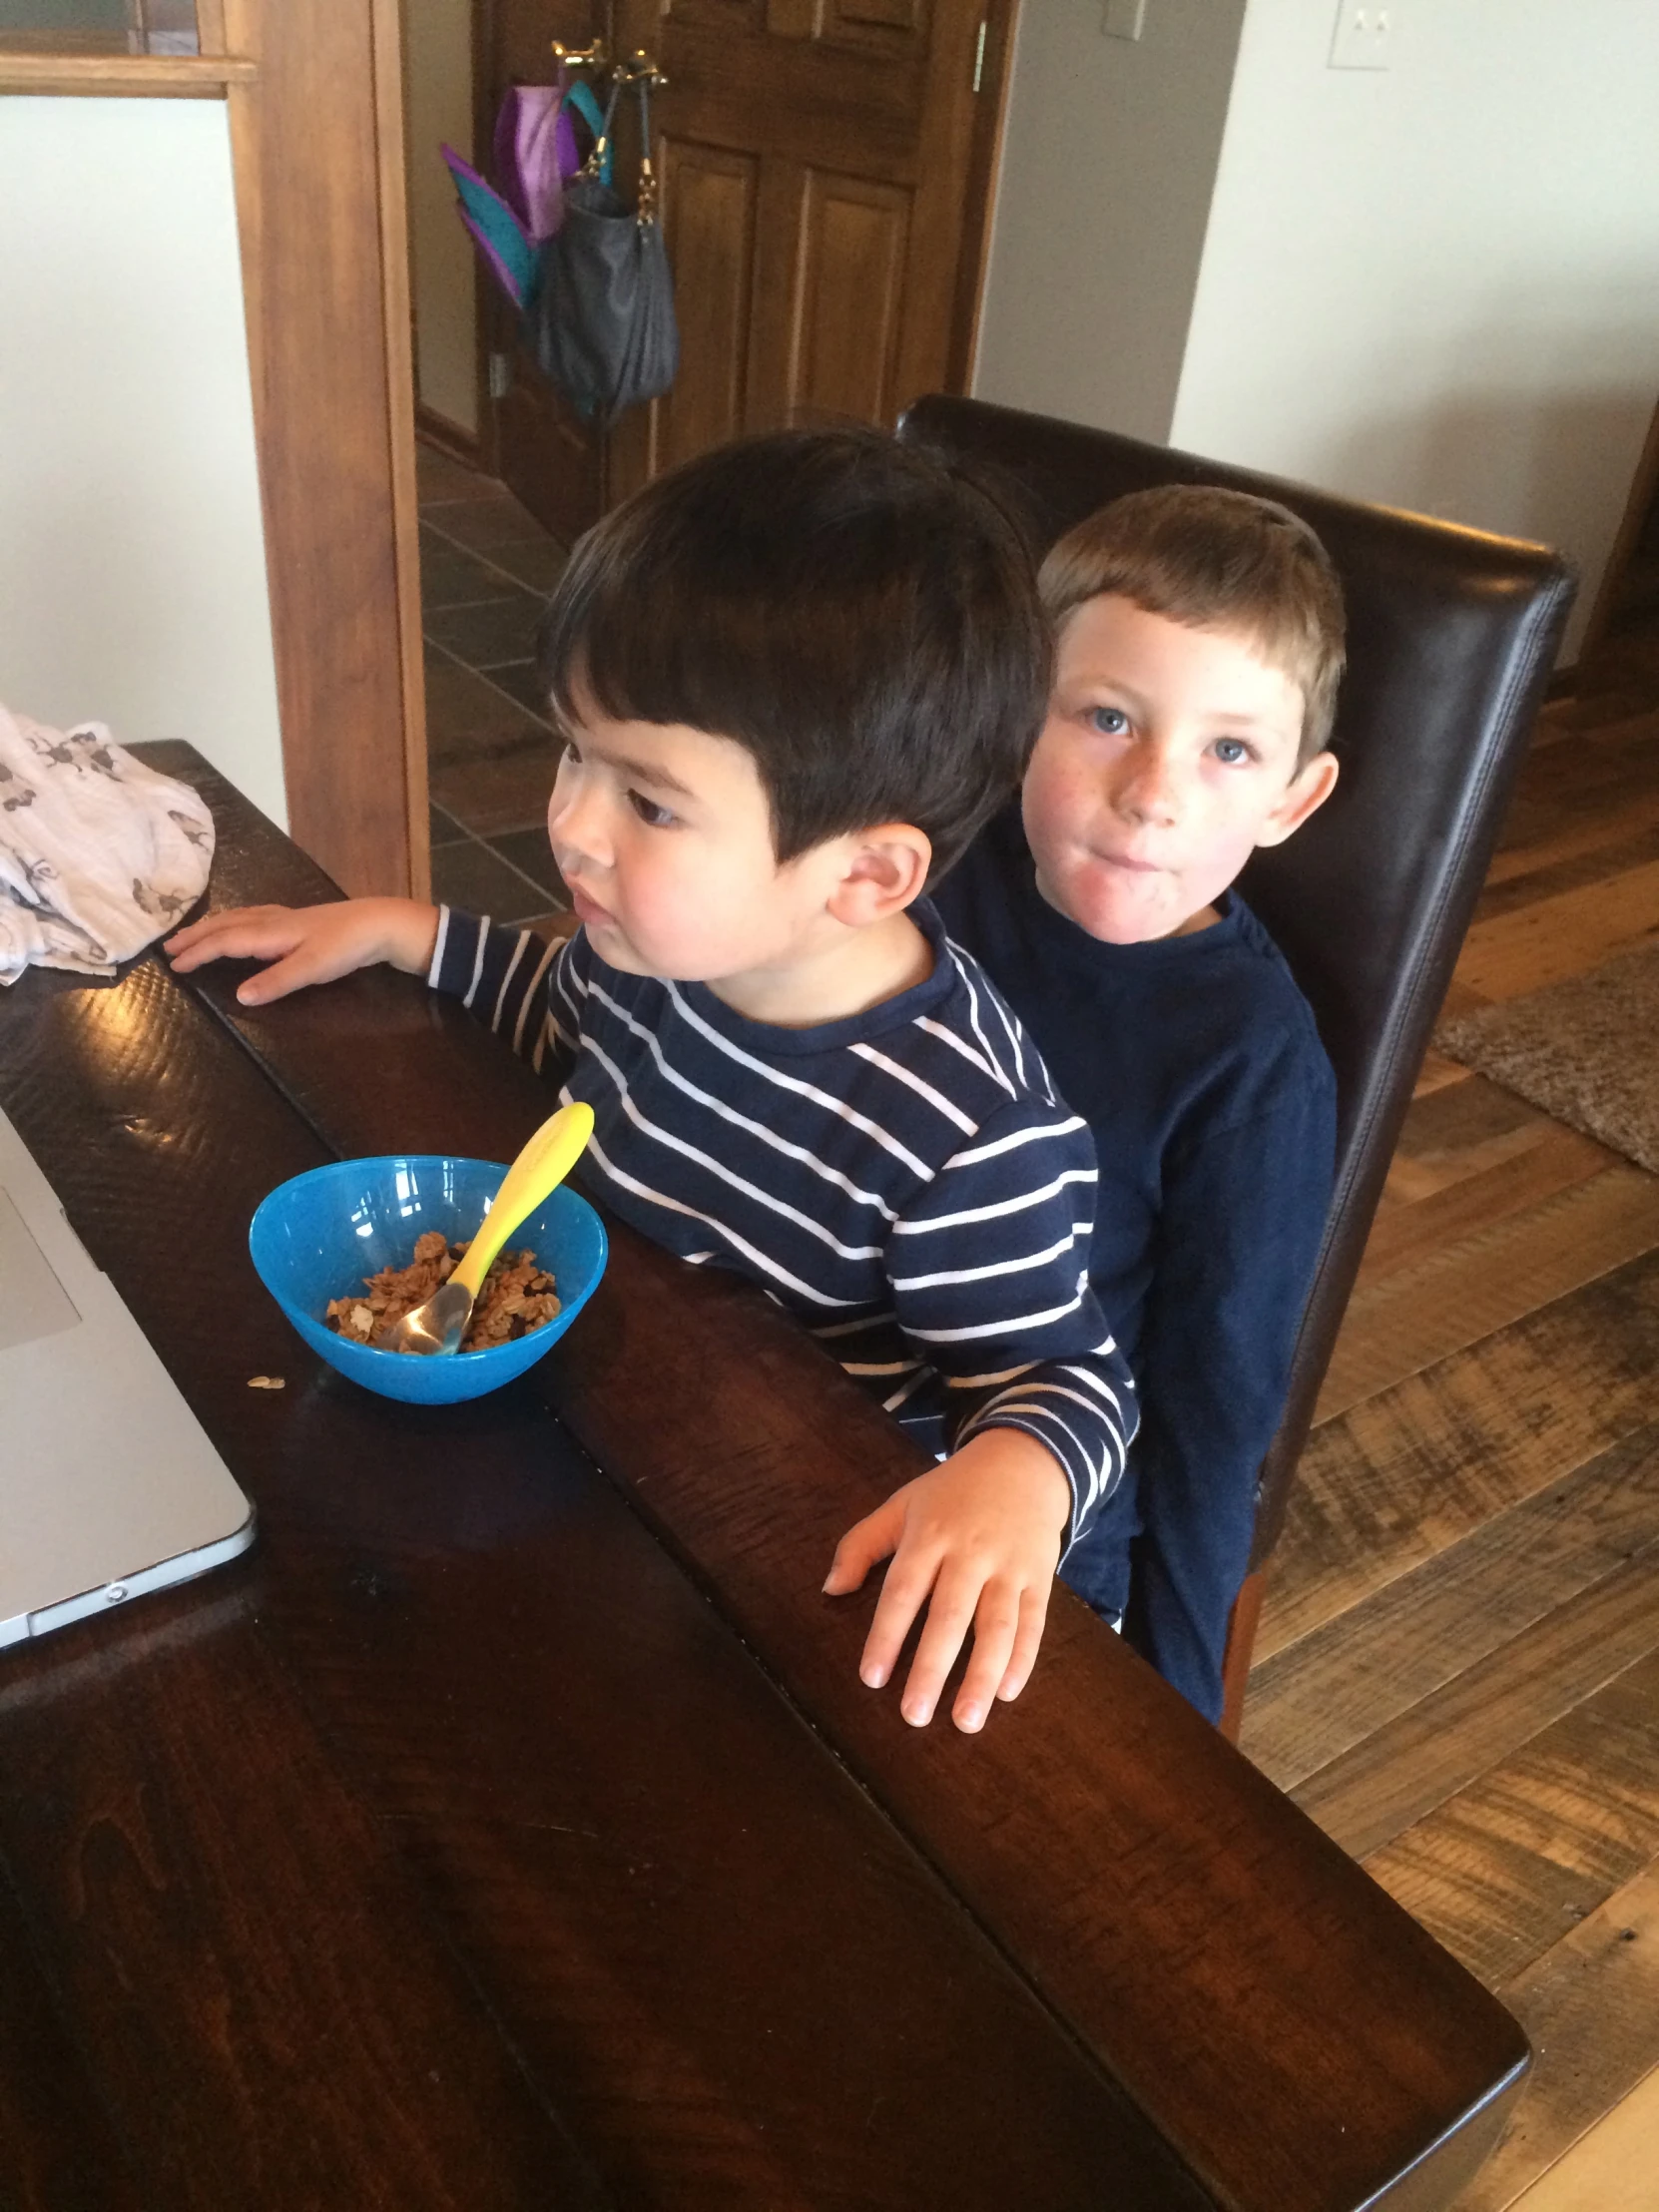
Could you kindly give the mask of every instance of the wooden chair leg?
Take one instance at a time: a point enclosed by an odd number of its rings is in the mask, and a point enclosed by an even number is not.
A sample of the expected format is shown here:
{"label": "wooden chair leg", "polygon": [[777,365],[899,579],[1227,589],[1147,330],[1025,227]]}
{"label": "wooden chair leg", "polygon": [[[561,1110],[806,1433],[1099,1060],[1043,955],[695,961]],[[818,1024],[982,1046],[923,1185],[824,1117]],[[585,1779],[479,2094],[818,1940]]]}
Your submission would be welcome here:
{"label": "wooden chair leg", "polygon": [[1265,1589],[1265,1568],[1257,1568],[1248,1574],[1237,1595],[1231,1615],[1223,1669],[1224,1706],[1219,1728],[1229,1742],[1238,1743],[1245,1692]]}

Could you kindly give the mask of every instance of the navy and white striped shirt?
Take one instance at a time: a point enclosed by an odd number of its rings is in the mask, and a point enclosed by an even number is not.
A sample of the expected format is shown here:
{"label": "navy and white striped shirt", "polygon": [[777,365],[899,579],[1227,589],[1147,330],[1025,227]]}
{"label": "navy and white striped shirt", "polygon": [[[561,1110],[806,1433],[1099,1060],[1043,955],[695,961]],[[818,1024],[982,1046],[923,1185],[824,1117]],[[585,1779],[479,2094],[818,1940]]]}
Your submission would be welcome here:
{"label": "navy and white striped shirt", "polygon": [[609,967],[581,931],[560,946],[443,908],[428,981],[456,997],[596,1118],[586,1160],[608,1205],[636,1229],[689,1263],[729,1266],[762,1285],[896,1416],[940,1415],[954,1445],[984,1426],[1015,1427],[1043,1441],[1062,1463],[1072,1490],[1071,1541],[1120,1478],[1136,1416],[1133,1386],[1088,1283],[1097,1171],[1087,1126],[1058,1100],[1040,1058],[976,961],[948,942],[930,904],[910,909],[934,949],[934,970],[924,982],[855,1017],[802,1030],[755,1022],[729,1009],[707,986],[634,976]]}

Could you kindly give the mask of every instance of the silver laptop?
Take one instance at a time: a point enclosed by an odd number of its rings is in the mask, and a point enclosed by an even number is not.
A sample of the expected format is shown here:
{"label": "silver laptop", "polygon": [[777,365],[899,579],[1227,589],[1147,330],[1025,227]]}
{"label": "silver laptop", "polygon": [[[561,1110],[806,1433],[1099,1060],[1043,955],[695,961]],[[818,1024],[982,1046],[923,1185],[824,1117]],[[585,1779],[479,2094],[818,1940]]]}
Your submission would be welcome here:
{"label": "silver laptop", "polygon": [[15,1643],[200,1573],[246,1550],[255,1535],[253,1510],[114,1287],[89,1259],[44,1176],[6,1116],[0,1112],[0,1646]]}

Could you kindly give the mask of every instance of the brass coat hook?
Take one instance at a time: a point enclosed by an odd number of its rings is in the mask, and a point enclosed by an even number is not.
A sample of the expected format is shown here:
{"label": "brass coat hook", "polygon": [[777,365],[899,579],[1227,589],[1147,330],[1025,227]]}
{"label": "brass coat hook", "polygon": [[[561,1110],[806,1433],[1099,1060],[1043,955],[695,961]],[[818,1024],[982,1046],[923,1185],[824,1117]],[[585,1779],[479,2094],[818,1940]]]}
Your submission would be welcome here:
{"label": "brass coat hook", "polygon": [[637,50],[624,62],[619,62],[612,73],[619,83],[630,86],[643,83],[651,90],[667,89],[669,78],[660,71],[646,50],[642,48]]}
{"label": "brass coat hook", "polygon": [[561,67],[589,68],[599,71],[605,70],[610,58],[609,49],[603,37],[597,37],[586,48],[568,47],[556,40],[551,42],[551,53]]}

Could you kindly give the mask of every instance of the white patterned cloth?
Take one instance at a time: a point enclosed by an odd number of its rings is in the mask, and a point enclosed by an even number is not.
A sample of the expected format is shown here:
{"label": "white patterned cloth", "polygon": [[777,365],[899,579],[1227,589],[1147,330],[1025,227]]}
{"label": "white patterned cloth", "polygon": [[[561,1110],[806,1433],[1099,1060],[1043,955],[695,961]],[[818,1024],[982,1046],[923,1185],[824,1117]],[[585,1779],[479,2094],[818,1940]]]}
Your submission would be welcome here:
{"label": "white patterned cloth", "polygon": [[88,723],[64,734],[0,707],[0,984],[12,984],[29,964],[106,976],[177,923],[206,887],[215,843],[212,814],[193,789],[153,771],[112,741],[106,726]]}

